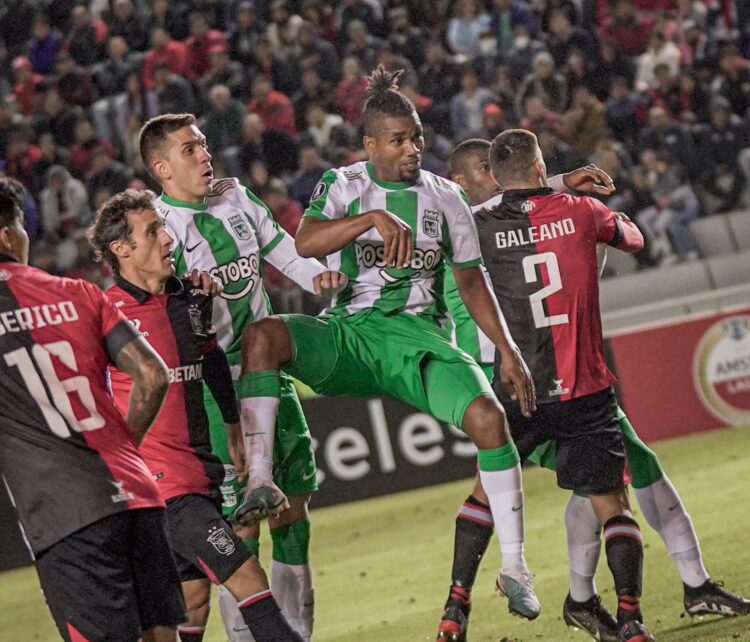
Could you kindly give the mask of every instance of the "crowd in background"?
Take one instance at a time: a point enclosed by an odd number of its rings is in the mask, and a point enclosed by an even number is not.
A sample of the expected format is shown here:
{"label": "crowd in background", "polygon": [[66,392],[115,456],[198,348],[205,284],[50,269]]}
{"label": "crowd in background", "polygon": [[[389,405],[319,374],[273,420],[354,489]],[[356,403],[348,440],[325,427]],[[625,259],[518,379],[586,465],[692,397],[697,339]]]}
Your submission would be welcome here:
{"label": "crowd in background", "polygon": [[[20,181],[26,192],[27,229],[33,240],[33,263],[50,271],[102,282],[108,277],[93,261],[84,233],[94,211],[111,195],[127,187],[157,188],[139,157],[137,141],[141,124],[158,113],[190,111],[198,115],[210,149],[216,176],[236,175],[267,203],[278,223],[293,234],[316,183],[326,169],[363,159],[361,114],[368,72],[378,64],[405,70],[400,89],[413,101],[425,127],[424,169],[446,176],[446,158],[455,143],[470,137],[491,138],[508,127],[520,126],[536,132],[551,176],[593,161],[613,177],[618,190],[606,204],[633,217],[648,241],[638,260],[642,268],[697,258],[700,251],[688,228],[691,220],[746,206],[750,182],[750,24],[747,3],[724,0],[274,0],[4,0],[0,7],[0,171]],[[277,271],[264,275],[279,311],[297,311],[308,305],[301,293]]]}

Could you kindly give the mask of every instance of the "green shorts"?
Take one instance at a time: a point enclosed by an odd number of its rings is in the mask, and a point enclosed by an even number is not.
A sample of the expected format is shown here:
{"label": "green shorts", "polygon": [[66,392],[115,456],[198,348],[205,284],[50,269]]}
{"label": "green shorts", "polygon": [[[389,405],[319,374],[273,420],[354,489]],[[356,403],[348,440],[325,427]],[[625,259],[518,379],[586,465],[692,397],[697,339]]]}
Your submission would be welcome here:
{"label": "green shorts", "polygon": [[[303,495],[317,490],[317,470],[310,432],[291,378],[281,373],[281,395],[274,444],[274,481],[286,495]],[[232,518],[237,507],[244,487],[237,479],[237,472],[229,454],[226,430],[219,408],[206,385],[204,387],[204,400],[209,422],[211,443],[213,452],[224,463],[225,475],[221,488],[222,498],[222,512],[225,517]]]}
{"label": "green shorts", "polygon": [[373,309],[363,311],[347,317],[332,316],[280,315],[286,324],[292,340],[293,354],[292,361],[284,366],[284,370],[308,385],[318,394],[360,396],[387,395],[407,403],[440,420],[460,427],[466,410],[473,400],[481,396],[494,397],[494,393],[482,370],[469,355],[451,345],[449,337],[431,321],[403,313],[387,315]]}

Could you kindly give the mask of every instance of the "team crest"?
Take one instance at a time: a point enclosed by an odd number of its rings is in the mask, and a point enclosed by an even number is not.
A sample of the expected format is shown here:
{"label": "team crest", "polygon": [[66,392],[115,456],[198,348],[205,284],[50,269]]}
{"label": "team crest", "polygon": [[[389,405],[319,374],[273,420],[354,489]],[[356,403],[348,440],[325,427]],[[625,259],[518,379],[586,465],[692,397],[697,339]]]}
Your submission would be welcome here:
{"label": "team crest", "polygon": [[423,213],[423,231],[426,236],[433,238],[437,238],[439,235],[439,230],[440,226],[439,224],[440,212],[438,211],[429,210],[425,209]]}
{"label": "team crest", "polygon": [[531,201],[525,200],[521,206],[521,209],[523,213],[529,213],[536,206]]}
{"label": "team crest", "polygon": [[319,181],[312,193],[310,198],[310,202],[314,202],[319,198],[326,192],[327,186],[323,181]]}
{"label": "team crest", "polygon": [[236,215],[230,216],[228,220],[237,237],[241,240],[247,240],[251,238],[251,231],[247,222],[240,213]]}
{"label": "team crest", "polygon": [[219,554],[229,556],[235,551],[235,544],[224,528],[213,527],[209,530],[209,534],[207,541],[216,549]]}

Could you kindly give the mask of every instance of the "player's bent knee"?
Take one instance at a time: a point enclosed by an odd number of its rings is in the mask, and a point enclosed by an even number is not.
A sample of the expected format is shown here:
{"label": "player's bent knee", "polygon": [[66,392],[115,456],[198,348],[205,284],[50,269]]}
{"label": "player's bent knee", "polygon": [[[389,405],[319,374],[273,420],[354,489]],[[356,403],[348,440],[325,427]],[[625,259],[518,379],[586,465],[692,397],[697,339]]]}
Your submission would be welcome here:
{"label": "player's bent knee", "polygon": [[311,497],[311,493],[307,493],[302,495],[289,495],[288,498],[290,505],[288,509],[284,511],[277,517],[270,517],[268,520],[270,529],[272,529],[291,524],[304,519],[308,518],[308,504]]}
{"label": "player's bent knee", "polygon": [[247,372],[270,369],[277,369],[283,363],[290,361],[292,356],[291,339],[286,325],[280,318],[269,317],[244,326],[242,338],[243,370]]}
{"label": "player's bent knee", "polygon": [[505,412],[497,400],[491,397],[480,396],[473,400],[467,409],[464,415],[461,428],[474,442],[479,449],[488,449],[501,447],[510,442],[510,436],[508,432]]}

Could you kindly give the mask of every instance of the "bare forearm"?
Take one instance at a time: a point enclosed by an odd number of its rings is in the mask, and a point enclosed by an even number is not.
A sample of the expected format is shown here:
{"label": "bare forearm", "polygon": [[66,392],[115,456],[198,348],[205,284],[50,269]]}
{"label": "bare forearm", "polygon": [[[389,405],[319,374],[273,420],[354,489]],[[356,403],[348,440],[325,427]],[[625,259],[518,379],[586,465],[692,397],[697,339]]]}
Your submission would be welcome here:
{"label": "bare forearm", "polygon": [[363,233],[370,229],[373,225],[372,217],[367,212],[360,215],[329,220],[325,220],[308,217],[303,218],[297,231],[295,239],[296,249],[300,256],[307,257],[323,258],[343,248]]}

